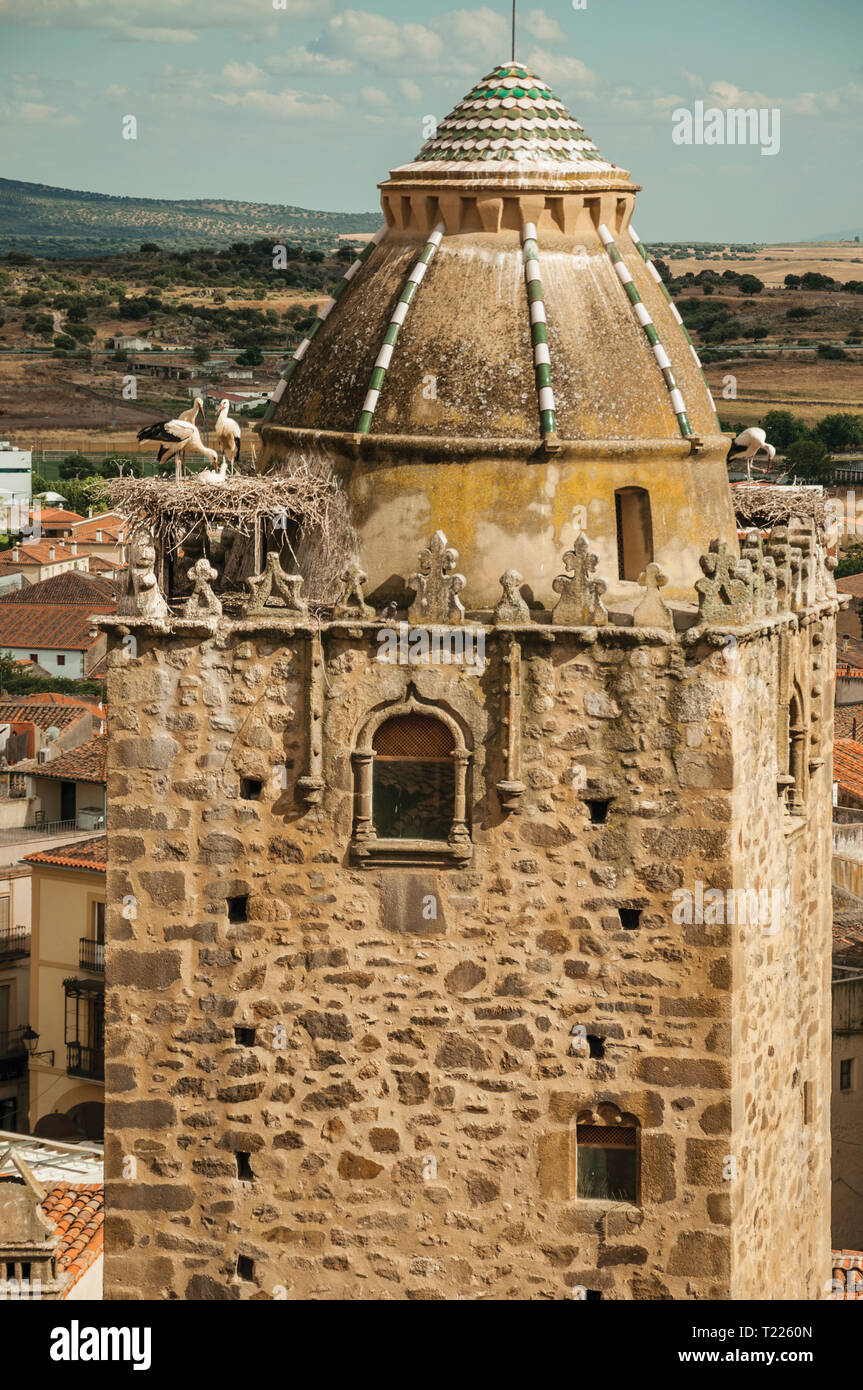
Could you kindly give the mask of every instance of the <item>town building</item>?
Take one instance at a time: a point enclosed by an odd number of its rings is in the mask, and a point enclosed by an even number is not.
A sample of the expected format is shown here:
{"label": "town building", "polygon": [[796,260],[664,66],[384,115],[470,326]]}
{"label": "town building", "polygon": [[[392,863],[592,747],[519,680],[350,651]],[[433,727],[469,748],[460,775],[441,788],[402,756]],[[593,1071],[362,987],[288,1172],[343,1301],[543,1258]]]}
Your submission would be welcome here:
{"label": "town building", "polygon": [[102,1270],[104,1239],[104,1195],[102,1145],[90,1143],[65,1144],[59,1141],[0,1131],[0,1297],[4,1300],[94,1301],[102,1298]]}
{"label": "town building", "polygon": [[105,654],[105,636],[92,625],[91,616],[99,610],[105,611],[103,603],[95,602],[91,612],[86,604],[74,603],[60,604],[30,603],[25,600],[20,602],[0,602],[0,650],[10,653],[16,659],[28,659],[48,670],[51,674],[75,680],[86,679]]}
{"label": "town building", "polygon": [[[246,497],[238,477],[211,507],[188,589],[169,526],[135,538],[118,614],[98,619],[109,634],[109,847],[106,1293],[112,1298],[287,1298],[817,1299],[830,1291],[830,763],[837,598],[822,516],[794,512],[739,542],[725,466],[727,449],[697,357],[632,221],[637,185],[601,153],[542,81],[517,64],[503,64],[472,89],[418,155],[381,186],[385,222],[290,362],[261,428],[260,470],[289,511],[290,538],[261,517],[262,478]],[[346,512],[329,511],[324,483],[295,468],[309,453],[341,481]]]}
{"label": "town building", "polygon": [[121,566],[125,561],[125,543],[128,538],[129,525],[126,519],[116,511],[94,515],[82,521],[73,523],[71,527],[70,542],[84,548],[89,557],[96,558],[115,566]]}
{"label": "town building", "polygon": [[29,1018],[30,923],[31,919],[30,870],[27,866],[0,867],[0,1130],[26,1131],[28,1115],[28,1057],[25,1033]]}
{"label": "town building", "polygon": [[87,742],[67,750],[54,753],[52,748],[49,756],[16,763],[10,775],[16,779],[24,781],[24,799],[28,806],[28,819],[59,829],[95,830],[105,827],[106,736],[98,732]]}
{"label": "town building", "polygon": [[0,444],[0,506],[28,507],[32,498],[32,451],[14,448],[10,442],[3,440]]}
{"label": "town building", "polygon": [[34,584],[55,575],[71,570],[88,571],[87,554],[78,552],[77,547],[72,544],[67,546],[51,539],[13,545],[9,550],[0,553],[0,577],[7,567],[13,572],[21,573],[29,583]]}
{"label": "town building", "polygon": [[32,872],[32,931],[29,1010],[29,1025],[36,1038],[29,1068],[29,1132],[51,1138],[102,1140],[104,1103],[104,970],[106,849],[105,835],[30,853],[25,860]]}

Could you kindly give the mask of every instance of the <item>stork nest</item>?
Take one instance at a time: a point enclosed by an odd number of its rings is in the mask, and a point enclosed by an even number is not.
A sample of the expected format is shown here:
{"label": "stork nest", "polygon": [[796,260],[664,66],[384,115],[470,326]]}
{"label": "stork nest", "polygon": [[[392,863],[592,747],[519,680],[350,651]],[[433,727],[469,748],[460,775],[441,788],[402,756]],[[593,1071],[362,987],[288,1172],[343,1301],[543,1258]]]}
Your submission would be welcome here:
{"label": "stork nest", "polygon": [[104,481],[99,492],[113,508],[129,518],[131,532],[149,531],[158,549],[176,553],[188,538],[201,527],[207,534],[228,526],[251,540],[259,526],[264,537],[276,535],[290,550],[313,595],[323,601],[332,598],[346,557],[355,552],[357,541],[348,514],[345,496],[329,469],[320,460],[294,456],[288,472],[280,474],[228,476],[223,483],[199,483],[194,475],[179,484],[172,478],[121,478]]}
{"label": "stork nest", "polygon": [[746,486],[733,487],[732,496],[738,523],[768,527],[785,524],[793,517],[813,517],[817,523],[824,525],[826,517],[826,499],[822,487],[804,488],[790,486]]}

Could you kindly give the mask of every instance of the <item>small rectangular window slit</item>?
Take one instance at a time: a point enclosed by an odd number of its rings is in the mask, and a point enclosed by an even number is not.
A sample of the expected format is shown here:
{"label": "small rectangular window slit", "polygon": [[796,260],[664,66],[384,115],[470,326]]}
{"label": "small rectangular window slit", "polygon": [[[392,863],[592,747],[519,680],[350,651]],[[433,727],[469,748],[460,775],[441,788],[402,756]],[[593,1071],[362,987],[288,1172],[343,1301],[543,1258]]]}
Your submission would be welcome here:
{"label": "small rectangular window slit", "polygon": [[237,1257],[237,1275],[239,1279],[246,1281],[253,1281],[254,1277],[254,1261],[249,1257],[241,1255]]}
{"label": "small rectangular window slit", "polygon": [[227,900],[228,920],[235,923],[247,921],[248,895],[229,896]]}
{"label": "small rectangular window slit", "polygon": [[256,800],[260,799],[263,789],[263,783],[261,780],[247,777],[241,777],[240,782],[240,798],[246,800]]}
{"label": "small rectangular window slit", "polygon": [[236,1026],[234,1030],[235,1036],[235,1041],[238,1045],[250,1047],[255,1045],[256,1029],[251,1027]]}
{"label": "small rectangular window slit", "polygon": [[235,1151],[235,1156],[237,1164],[237,1175],[240,1180],[245,1181],[254,1181],[255,1176],[252,1170],[250,1162],[250,1153],[241,1151]]}
{"label": "small rectangular window slit", "polygon": [[627,929],[637,929],[640,925],[641,921],[642,909],[638,908],[619,908],[618,910],[621,926]]}

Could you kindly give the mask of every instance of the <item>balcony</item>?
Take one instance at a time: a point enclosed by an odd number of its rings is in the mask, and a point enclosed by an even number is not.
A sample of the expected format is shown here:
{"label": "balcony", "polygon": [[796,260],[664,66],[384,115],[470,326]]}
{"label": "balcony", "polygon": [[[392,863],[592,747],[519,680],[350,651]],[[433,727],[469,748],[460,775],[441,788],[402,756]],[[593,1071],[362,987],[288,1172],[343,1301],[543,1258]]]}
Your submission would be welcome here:
{"label": "balcony", "polygon": [[27,958],[30,953],[30,929],[21,925],[0,931],[0,963],[4,963],[17,958]]}
{"label": "balcony", "polygon": [[79,969],[95,972],[104,972],[105,964],[105,943],[86,937],[79,939]]}
{"label": "balcony", "polygon": [[68,1075],[98,1081],[104,1081],[104,1050],[88,1047],[76,1042],[67,1043],[67,1063],[66,1070]]}
{"label": "balcony", "polygon": [[7,1081],[12,1080],[26,1072],[28,1063],[27,1047],[23,1037],[24,1030],[22,1026],[15,1029],[0,1032],[0,1081]]}

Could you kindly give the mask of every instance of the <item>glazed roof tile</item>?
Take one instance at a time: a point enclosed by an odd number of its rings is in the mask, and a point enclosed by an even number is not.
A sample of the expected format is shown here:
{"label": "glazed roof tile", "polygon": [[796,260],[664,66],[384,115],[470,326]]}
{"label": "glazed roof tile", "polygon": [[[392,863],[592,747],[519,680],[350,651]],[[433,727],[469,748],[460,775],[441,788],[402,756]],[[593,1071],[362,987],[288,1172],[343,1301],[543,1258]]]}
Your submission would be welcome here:
{"label": "glazed roof tile", "polygon": [[24,857],[24,862],[30,864],[41,864],[53,866],[104,872],[107,867],[107,837],[103,835],[93,839],[67,844],[52,850],[38,851]]}
{"label": "glazed roof tile", "polygon": [[475,169],[487,172],[496,165],[500,173],[533,170],[587,176],[603,173],[628,178],[628,173],[605,160],[579,123],[547,85],[519,62],[500,65],[475,85],[440,124],[412,163],[393,171],[394,177],[411,173],[468,173]]}

